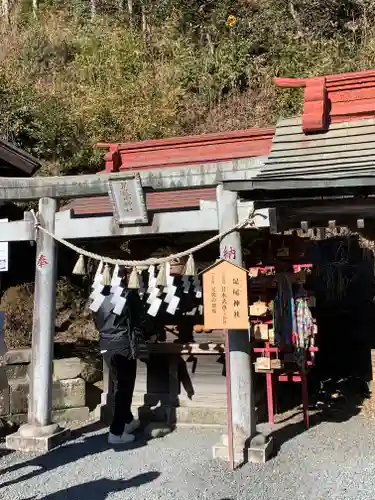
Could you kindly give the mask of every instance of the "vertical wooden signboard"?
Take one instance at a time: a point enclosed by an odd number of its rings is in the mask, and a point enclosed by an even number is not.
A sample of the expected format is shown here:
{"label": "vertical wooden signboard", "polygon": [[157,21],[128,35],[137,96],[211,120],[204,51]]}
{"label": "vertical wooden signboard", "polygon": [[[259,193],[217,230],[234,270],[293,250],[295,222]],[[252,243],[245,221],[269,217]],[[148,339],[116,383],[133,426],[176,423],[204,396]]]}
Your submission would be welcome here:
{"label": "vertical wooden signboard", "polygon": [[203,294],[204,316],[204,324],[207,329],[248,330],[248,301],[247,278],[247,271],[240,267],[225,260],[220,260],[203,272]]}

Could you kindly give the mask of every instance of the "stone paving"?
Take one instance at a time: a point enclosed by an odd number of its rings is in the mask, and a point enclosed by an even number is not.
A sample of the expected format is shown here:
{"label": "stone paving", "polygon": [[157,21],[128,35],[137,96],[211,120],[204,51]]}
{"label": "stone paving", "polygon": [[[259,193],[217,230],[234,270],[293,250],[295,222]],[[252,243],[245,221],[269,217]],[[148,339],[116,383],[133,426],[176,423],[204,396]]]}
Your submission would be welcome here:
{"label": "stone paving", "polygon": [[105,430],[89,426],[63,446],[44,456],[27,456],[0,449],[0,499],[5,500],[127,500],[131,499],[164,500],[286,500],[292,498],[299,500],[357,500],[374,499],[375,493],[375,427],[358,415],[342,423],[322,422],[305,431],[300,423],[300,418],[286,422],[274,428],[276,443],[276,456],[265,465],[250,464],[233,473],[228,470],[226,464],[211,459],[211,446],[219,440],[220,431],[212,429],[179,429],[165,437],[147,441],[140,436],[131,448],[113,449],[107,445]]}

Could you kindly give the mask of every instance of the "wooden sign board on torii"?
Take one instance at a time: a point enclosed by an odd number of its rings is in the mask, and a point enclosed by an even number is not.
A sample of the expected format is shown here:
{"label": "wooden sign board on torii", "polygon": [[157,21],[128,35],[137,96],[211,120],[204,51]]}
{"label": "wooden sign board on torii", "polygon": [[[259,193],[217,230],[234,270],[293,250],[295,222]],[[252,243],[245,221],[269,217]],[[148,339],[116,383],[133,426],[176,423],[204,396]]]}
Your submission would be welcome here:
{"label": "wooden sign board on torii", "polygon": [[203,273],[203,297],[204,321],[205,327],[209,329],[244,330],[248,330],[248,304],[247,271],[243,268],[236,265],[226,260],[221,259],[208,268]]}

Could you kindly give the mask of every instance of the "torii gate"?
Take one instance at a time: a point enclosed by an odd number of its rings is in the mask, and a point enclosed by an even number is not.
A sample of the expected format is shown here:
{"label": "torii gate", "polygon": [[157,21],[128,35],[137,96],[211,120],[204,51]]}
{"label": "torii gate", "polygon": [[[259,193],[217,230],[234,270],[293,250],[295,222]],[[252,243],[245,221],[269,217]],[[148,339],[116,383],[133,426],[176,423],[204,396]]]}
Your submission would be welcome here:
{"label": "torii gate", "polygon": [[[253,158],[164,169],[154,169],[113,174],[88,175],[23,179],[3,177],[0,181],[0,201],[22,201],[39,200],[39,223],[52,234],[67,221],[57,215],[58,200],[101,195],[111,193],[115,203],[114,193],[119,192],[124,181],[138,183],[141,187],[134,214],[124,212],[124,207],[117,206],[117,212],[123,210],[127,224],[135,225],[145,221],[141,214],[145,211],[142,190],[147,189],[160,190],[206,187],[217,187],[217,225],[220,232],[231,229],[238,221],[238,192],[224,189],[223,184],[233,181],[250,180],[258,172],[264,161],[263,157]],[[65,439],[68,432],[52,422],[51,418],[53,345],[55,316],[56,257],[56,244],[53,238],[36,229],[30,213],[26,213],[23,221],[0,223],[0,241],[36,240],[37,248],[32,343],[32,366],[29,399],[28,422],[18,432],[7,437],[7,448],[27,451],[47,451]],[[265,441],[257,436],[252,386],[250,350],[248,330],[229,332],[229,348],[232,368],[231,379],[232,418],[237,461],[242,463],[244,455],[259,462],[259,457],[264,457]],[[225,246],[231,245],[235,250],[235,263],[241,264],[242,252],[239,232],[233,232],[221,240],[220,245],[221,256]],[[72,233],[67,226],[63,232],[65,239],[80,237],[72,221]],[[110,235],[127,234],[127,228],[118,227],[114,230],[112,220]],[[201,221],[202,226],[211,226]],[[175,231],[171,225],[169,232]]]}

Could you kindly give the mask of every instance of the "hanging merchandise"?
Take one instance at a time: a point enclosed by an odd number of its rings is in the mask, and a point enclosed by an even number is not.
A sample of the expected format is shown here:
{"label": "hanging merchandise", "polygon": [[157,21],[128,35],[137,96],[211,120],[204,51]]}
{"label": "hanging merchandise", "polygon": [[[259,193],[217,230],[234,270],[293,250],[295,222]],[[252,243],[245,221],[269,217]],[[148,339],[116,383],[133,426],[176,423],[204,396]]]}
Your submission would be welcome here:
{"label": "hanging merchandise", "polygon": [[296,347],[305,349],[309,347],[310,341],[314,334],[314,327],[313,318],[309,307],[306,298],[297,298],[296,301],[296,321],[297,333],[295,343]]}
{"label": "hanging merchandise", "polygon": [[294,341],[296,354],[296,361],[301,368],[305,370],[306,360],[306,350],[312,345],[312,341],[314,334],[314,327],[313,318],[306,297],[301,297],[296,299],[295,303],[296,313],[295,311],[296,333]]}
{"label": "hanging merchandise", "polygon": [[275,341],[277,345],[291,345],[293,340],[293,306],[294,308],[292,285],[286,276],[282,275],[278,282],[277,293],[275,298],[273,314],[274,320]]}

